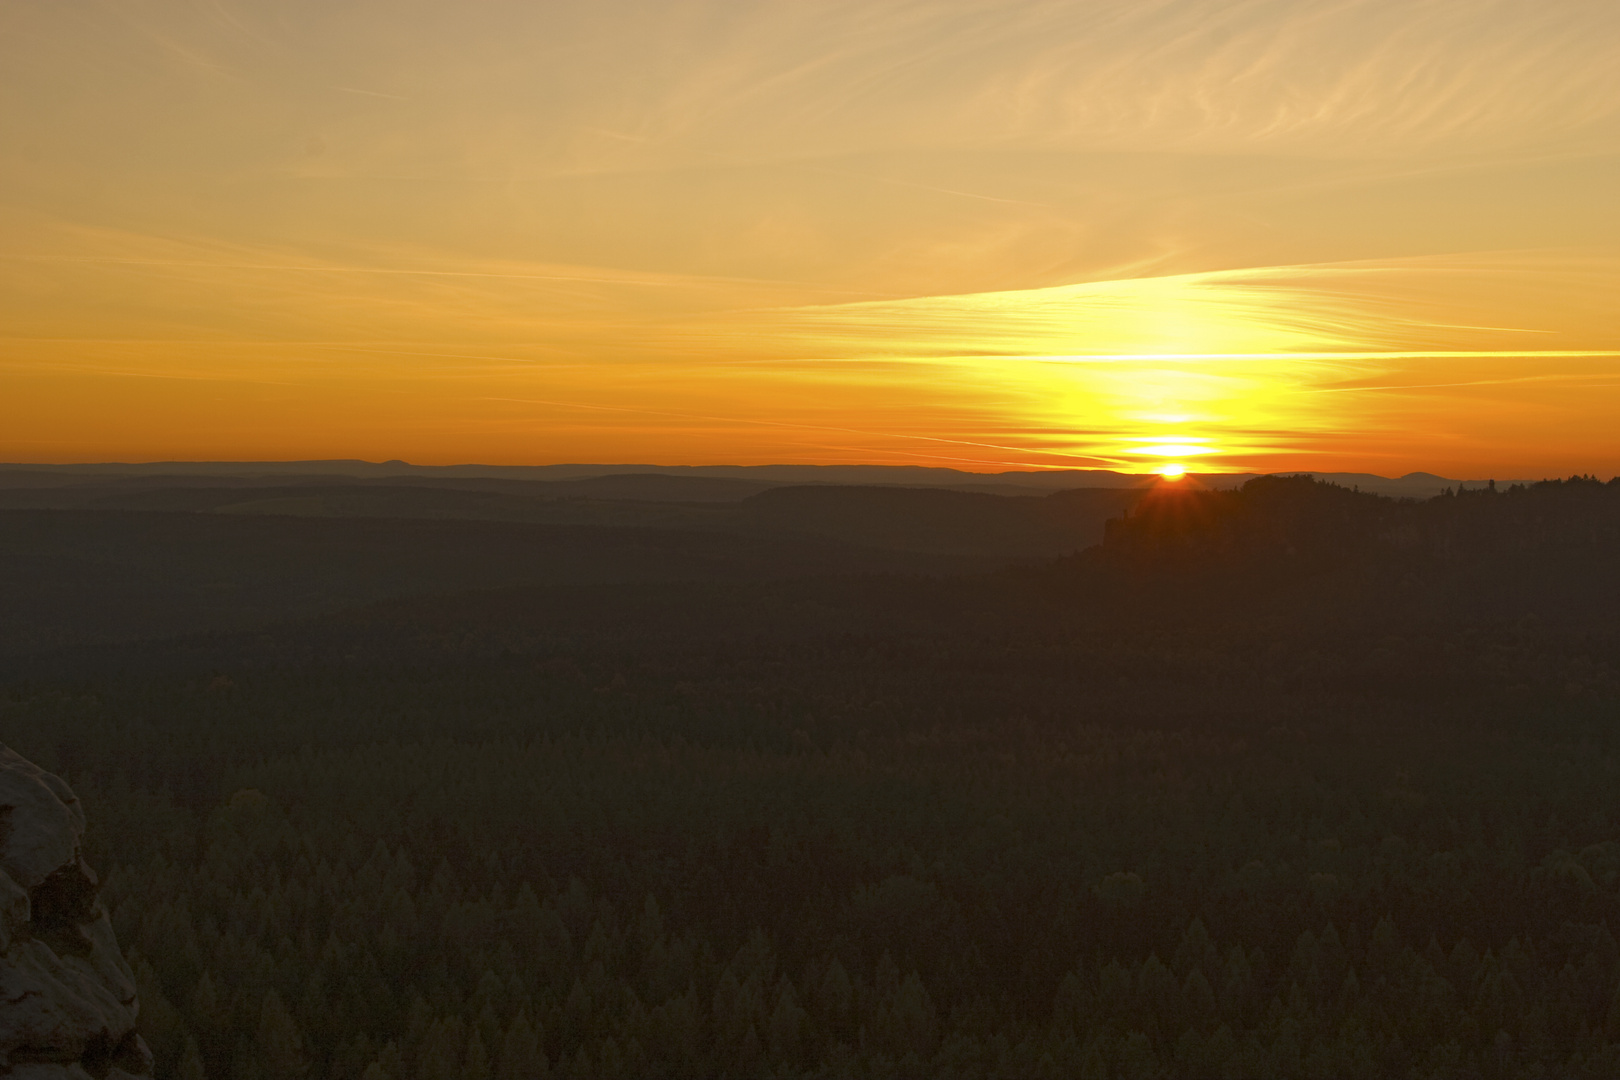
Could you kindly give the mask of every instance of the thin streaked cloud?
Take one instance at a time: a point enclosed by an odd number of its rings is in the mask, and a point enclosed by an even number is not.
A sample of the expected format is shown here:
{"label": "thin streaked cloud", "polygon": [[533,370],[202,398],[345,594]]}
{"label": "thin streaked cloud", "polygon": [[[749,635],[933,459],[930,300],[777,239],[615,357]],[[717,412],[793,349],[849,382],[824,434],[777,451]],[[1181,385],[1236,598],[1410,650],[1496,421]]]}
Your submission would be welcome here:
{"label": "thin streaked cloud", "polygon": [[1611,428],[1620,268],[1620,6],[1489,0],[652,0],[447,5],[426,0],[86,0],[0,9],[0,82],[14,107],[0,112],[0,390],[16,447],[51,445],[64,424],[175,454],[172,432],[226,416],[198,447],[244,432],[243,454],[523,459],[890,460],[931,450],[998,465],[1067,455],[1128,465],[1178,451],[1219,467],[1400,461],[1402,469],[1495,462],[1497,472],[1620,464]]}

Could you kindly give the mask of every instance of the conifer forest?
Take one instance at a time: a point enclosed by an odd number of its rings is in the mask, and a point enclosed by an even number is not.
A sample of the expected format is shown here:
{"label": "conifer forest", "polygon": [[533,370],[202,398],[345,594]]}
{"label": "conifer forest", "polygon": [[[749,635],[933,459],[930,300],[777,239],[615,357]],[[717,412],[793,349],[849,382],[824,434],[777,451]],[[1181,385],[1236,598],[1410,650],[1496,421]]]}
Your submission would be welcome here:
{"label": "conifer forest", "polygon": [[[1620,1072],[1620,486],[1586,478],[1401,501],[1306,479],[1263,477],[1238,490],[1111,495],[1099,543],[966,561],[961,550],[849,545],[845,555],[772,554],[788,572],[691,572],[554,580],[515,570],[502,580],[434,579],[428,561],[409,564],[424,586],[339,595],[296,569],[266,585],[270,557],[244,549],[239,572],[209,568],[186,595],[261,596],[255,622],[193,621],[158,553],[94,599],[50,589],[63,550],[40,539],[63,514],[98,515],[112,537],[206,518],[192,509],[2,509],[17,602],[75,613],[43,639],[22,614],[0,626],[0,740],[72,783],[87,809],[91,863],[140,988],[140,1027],[163,1077],[194,1080],[610,1080],[634,1077],[1117,1078],[1607,1078]],[[444,521],[465,527],[465,564],[495,540],[586,526]],[[702,534],[762,557],[745,532]],[[588,529],[567,542],[605,551]],[[131,631],[152,611],[161,632]]]}

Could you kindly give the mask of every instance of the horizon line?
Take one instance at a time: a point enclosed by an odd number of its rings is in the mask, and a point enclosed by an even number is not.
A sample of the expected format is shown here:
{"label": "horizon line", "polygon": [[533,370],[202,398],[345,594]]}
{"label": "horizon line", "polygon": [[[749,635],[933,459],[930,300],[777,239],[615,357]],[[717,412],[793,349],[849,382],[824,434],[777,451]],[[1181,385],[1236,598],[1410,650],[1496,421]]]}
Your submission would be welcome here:
{"label": "horizon line", "polygon": [[[743,470],[784,469],[872,469],[945,473],[984,477],[1025,475],[1036,476],[1063,473],[1103,474],[1136,479],[1160,478],[1162,466],[1141,473],[1116,469],[1034,465],[995,471],[978,471],[948,466],[860,462],[820,463],[775,462],[760,464],[713,463],[703,464],[662,464],[647,462],[559,462],[504,464],[468,461],[443,464],[422,464],[397,458],[374,461],[366,458],[200,459],[158,459],[138,461],[100,461],[0,462],[0,470],[92,470],[98,468],[160,468],[166,466],[319,466],[352,465],[380,468],[391,466],[415,470],[478,469],[507,470],[563,469],[664,470],[732,469]],[[1274,469],[1186,470],[1185,477],[1249,477],[1306,475],[1315,477],[1362,476],[1393,482],[1419,478],[1467,484],[1527,484],[1566,478],[1562,473],[1538,478],[1452,477],[1419,469],[1396,476],[1352,470]],[[1597,473],[1574,473],[1570,477],[1598,477]]]}

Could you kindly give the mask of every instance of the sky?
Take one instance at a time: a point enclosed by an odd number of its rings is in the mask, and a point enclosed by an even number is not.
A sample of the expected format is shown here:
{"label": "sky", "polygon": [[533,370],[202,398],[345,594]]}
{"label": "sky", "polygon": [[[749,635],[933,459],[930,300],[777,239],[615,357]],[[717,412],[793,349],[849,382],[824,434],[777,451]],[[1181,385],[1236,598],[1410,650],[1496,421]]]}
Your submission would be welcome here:
{"label": "sky", "polygon": [[58,0],[0,5],[0,461],[403,459],[419,462],[911,463],[987,471],[1028,468],[1365,471],[1512,478],[1620,471],[1620,5],[1608,0],[791,0]]}

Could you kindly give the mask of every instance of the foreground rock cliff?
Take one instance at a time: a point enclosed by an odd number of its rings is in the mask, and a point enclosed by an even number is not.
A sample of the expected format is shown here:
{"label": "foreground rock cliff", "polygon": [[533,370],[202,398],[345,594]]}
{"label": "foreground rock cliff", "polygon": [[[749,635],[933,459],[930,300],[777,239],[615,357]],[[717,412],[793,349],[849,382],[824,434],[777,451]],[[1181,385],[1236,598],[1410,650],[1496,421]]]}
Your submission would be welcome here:
{"label": "foreground rock cliff", "polygon": [[135,1029],[138,1007],[133,975],[118,948],[106,910],[97,898],[97,878],[79,854],[86,819],[77,799],[65,783],[0,744],[0,1075],[10,1080],[115,1080],[150,1074],[152,1057]]}

